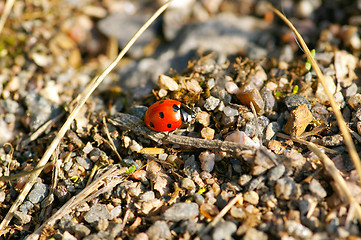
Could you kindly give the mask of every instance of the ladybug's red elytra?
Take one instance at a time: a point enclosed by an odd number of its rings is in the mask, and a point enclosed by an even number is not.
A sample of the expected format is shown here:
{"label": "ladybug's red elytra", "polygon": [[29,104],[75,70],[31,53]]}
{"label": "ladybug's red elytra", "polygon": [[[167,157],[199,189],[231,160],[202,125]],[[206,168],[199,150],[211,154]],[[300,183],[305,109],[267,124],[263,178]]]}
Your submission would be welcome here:
{"label": "ladybug's red elytra", "polygon": [[156,131],[161,132],[171,131],[176,129],[181,126],[182,122],[188,122],[194,117],[194,113],[190,109],[183,105],[179,101],[175,100],[161,100],[151,105],[148,109],[145,114],[144,121],[147,127],[151,129]]}

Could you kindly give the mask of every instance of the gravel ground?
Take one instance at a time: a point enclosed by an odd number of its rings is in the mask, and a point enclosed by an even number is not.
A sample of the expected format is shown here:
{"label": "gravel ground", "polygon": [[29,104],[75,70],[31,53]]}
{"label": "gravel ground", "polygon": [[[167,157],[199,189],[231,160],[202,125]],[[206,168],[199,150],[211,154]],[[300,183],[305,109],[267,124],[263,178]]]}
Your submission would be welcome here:
{"label": "gravel ground", "polygon": [[[313,69],[307,67],[307,59],[291,31],[267,6],[268,2],[261,0],[190,0],[176,1],[145,33],[95,91],[78,114],[48,162],[40,169],[36,167],[77,102],[76,97],[86,89],[87,84],[107,67],[130,38],[160,5],[162,1],[91,0],[83,1],[52,1],[30,0],[15,2],[0,35],[0,181],[1,239],[210,239],[245,239],[249,240],[280,239],[360,239],[361,233],[358,211],[361,200],[360,179],[347,149],[328,98]],[[315,56],[325,77],[326,84],[340,109],[353,138],[357,153],[361,151],[360,35],[361,17],[361,1],[338,1],[284,0],[273,2],[294,24],[310,48],[316,50]],[[190,107],[196,115],[191,122],[172,132],[155,132],[146,127],[143,121],[145,112],[150,105],[161,99],[175,99]],[[316,152],[308,149],[309,141],[330,158],[336,168],[333,173]],[[32,180],[31,189],[16,209],[10,209]],[[341,174],[346,184],[334,179],[334,172]],[[349,196],[343,192],[348,188],[355,203],[349,204]],[[0,3],[0,15],[4,14],[7,2]],[[42,172],[33,180],[27,172]]]}

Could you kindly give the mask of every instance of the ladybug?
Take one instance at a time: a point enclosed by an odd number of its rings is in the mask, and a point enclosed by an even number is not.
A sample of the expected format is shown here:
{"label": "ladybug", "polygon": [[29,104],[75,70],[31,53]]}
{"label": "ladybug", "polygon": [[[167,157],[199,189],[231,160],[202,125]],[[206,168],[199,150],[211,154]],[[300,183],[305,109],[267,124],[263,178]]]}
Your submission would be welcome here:
{"label": "ladybug", "polygon": [[148,109],[145,114],[144,121],[147,127],[151,129],[156,131],[161,132],[171,131],[176,129],[181,126],[182,122],[189,123],[194,116],[194,112],[189,108],[182,104],[178,101],[174,100],[161,100],[151,105]]}

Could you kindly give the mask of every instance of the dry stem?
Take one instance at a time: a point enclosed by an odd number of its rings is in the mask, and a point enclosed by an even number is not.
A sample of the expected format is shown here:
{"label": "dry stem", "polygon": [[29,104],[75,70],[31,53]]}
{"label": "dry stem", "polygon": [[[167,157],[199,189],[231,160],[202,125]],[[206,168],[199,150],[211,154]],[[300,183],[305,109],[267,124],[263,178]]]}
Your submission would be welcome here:
{"label": "dry stem", "polygon": [[103,72],[100,76],[95,78],[91,81],[83,92],[75,99],[79,99],[79,103],[77,105],[71,113],[59,131],[57,135],[50,145],[47,149],[42,158],[37,165],[35,170],[29,177],[28,181],[1,223],[0,226],[0,233],[8,225],[12,218],[14,212],[24,200],[34,184],[36,179],[42,171],[42,167],[47,163],[50,157],[60,142],[73,121],[87,100],[93,92],[110,72],[113,70],[129,49],[134,43],[158,16],[166,10],[171,2],[167,2],[157,10],[145,24],[139,29],[122,50],[117,57]]}

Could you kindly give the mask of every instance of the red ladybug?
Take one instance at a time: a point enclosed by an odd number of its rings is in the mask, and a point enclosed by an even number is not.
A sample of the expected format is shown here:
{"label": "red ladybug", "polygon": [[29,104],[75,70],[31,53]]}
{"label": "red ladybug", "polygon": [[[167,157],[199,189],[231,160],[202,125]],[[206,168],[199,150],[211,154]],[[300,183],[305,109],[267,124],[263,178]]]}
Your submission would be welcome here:
{"label": "red ladybug", "polygon": [[148,109],[145,114],[144,121],[147,126],[151,129],[160,132],[171,131],[176,129],[181,126],[182,122],[188,122],[194,117],[194,113],[190,109],[183,105],[179,101],[173,100],[161,100],[151,105]]}

